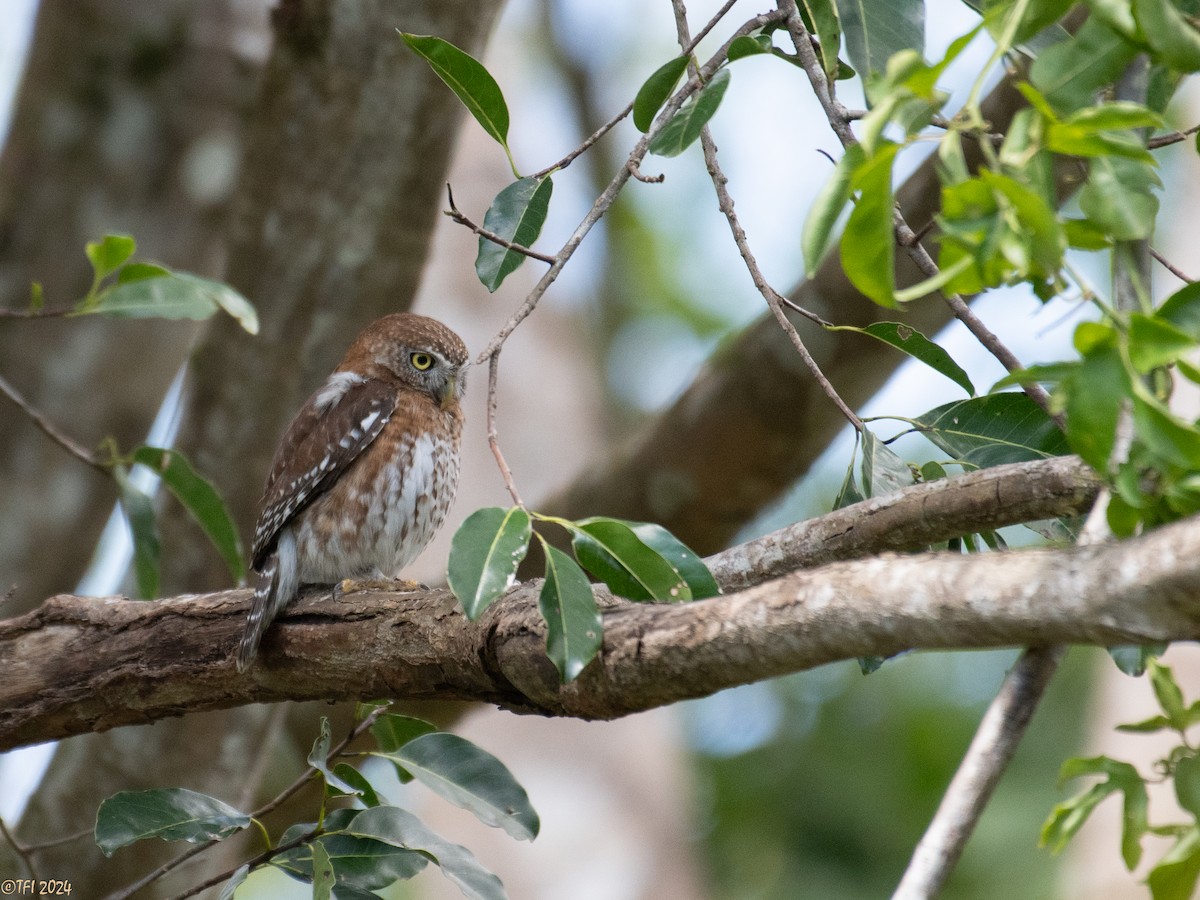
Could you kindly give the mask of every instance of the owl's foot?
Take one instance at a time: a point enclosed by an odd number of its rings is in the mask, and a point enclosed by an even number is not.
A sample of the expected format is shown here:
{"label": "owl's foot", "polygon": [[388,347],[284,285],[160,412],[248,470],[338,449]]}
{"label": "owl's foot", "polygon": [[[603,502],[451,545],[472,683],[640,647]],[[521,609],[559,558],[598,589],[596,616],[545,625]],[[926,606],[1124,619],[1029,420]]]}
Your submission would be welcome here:
{"label": "owl's foot", "polygon": [[356,593],[376,591],[407,593],[429,590],[428,586],[416,581],[401,579],[368,579],[364,580],[350,579],[344,579],[334,586],[333,597],[336,600],[345,595]]}

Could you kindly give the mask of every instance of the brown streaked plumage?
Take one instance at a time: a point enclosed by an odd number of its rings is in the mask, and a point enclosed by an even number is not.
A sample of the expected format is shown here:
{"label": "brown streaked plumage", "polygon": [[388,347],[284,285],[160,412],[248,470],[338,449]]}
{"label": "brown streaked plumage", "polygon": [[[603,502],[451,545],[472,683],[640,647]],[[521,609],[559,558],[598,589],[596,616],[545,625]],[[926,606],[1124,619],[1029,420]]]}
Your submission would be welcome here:
{"label": "brown streaked plumage", "polygon": [[295,596],[302,583],[332,584],[344,579],[392,578],[421,552],[444,520],[456,493],[467,351],[459,336],[434,319],[401,312],[378,319],[355,339],[338,367],[306,403],[289,426],[279,444],[263,496],[251,554],[253,600],[237,655],[238,671],[247,669],[269,624]]}

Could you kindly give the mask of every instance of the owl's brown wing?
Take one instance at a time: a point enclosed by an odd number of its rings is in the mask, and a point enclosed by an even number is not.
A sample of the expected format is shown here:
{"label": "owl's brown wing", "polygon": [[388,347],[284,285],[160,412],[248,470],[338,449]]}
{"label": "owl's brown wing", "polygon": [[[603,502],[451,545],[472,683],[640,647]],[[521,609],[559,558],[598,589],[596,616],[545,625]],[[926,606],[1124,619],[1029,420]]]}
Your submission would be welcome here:
{"label": "owl's brown wing", "polygon": [[278,447],[261,504],[251,554],[252,566],[257,569],[271,551],[281,530],[298,514],[332,485],[379,435],[395,411],[397,400],[396,388],[379,379],[370,379],[340,371],[311,397],[289,426]]}

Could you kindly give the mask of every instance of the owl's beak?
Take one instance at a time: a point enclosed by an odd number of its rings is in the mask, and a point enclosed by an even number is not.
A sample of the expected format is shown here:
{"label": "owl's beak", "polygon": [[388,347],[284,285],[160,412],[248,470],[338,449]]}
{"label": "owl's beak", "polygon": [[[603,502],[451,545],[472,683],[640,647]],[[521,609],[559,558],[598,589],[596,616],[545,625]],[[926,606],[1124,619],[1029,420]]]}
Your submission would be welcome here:
{"label": "owl's beak", "polygon": [[458,401],[458,377],[453,375],[446,380],[443,386],[440,396],[440,405],[442,409],[449,409],[455,406]]}

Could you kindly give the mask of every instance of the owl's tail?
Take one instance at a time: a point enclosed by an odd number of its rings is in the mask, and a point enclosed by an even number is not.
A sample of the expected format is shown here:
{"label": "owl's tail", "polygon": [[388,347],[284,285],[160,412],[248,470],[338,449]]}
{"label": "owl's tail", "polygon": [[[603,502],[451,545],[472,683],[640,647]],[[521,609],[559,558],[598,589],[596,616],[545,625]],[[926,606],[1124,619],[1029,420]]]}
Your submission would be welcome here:
{"label": "owl's tail", "polygon": [[244,631],[236,653],[236,666],[239,673],[245,672],[255,657],[263,637],[270,625],[294,597],[299,585],[295,538],[290,528],[285,528],[280,534],[277,545],[252,572],[253,596]]}

